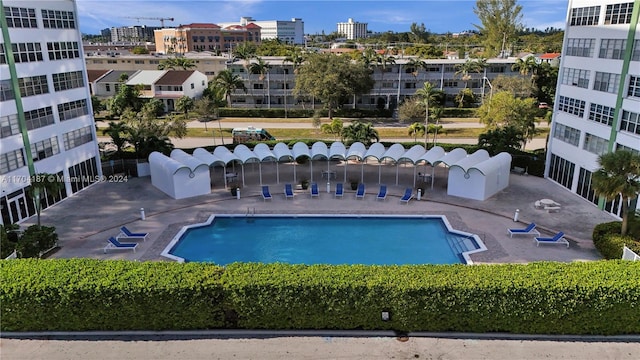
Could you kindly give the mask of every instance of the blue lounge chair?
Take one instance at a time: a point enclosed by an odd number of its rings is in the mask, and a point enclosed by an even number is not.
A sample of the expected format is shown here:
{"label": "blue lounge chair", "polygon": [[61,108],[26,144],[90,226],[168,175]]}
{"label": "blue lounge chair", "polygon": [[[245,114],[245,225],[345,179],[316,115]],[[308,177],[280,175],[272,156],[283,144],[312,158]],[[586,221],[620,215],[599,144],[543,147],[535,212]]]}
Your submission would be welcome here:
{"label": "blue lounge chair", "polygon": [[511,237],[514,235],[535,235],[539,236],[540,234],[539,232],[536,228],[535,230],[536,224],[532,222],[526,228],[522,229],[507,229],[507,230]]}
{"label": "blue lounge chair", "polygon": [[286,199],[295,197],[294,196],[293,190],[291,184],[287,183],[288,184],[285,184],[284,192],[285,196]]}
{"label": "blue lounge chair", "polygon": [[273,199],[272,198],[272,194],[271,196],[269,189],[269,186],[262,186],[262,196],[264,201]]}
{"label": "blue lounge chair", "polygon": [[117,240],[130,240],[128,241],[135,240],[146,240],[149,234],[147,233],[135,233],[130,231],[125,225],[120,228],[121,232],[116,237]]}
{"label": "blue lounge chair", "polygon": [[385,200],[386,198],[387,190],[387,186],[385,185],[381,185],[377,196],[376,199],[379,200]]}
{"label": "blue lounge chair", "polygon": [[316,183],[312,183],[311,186],[310,191],[312,199],[314,197],[319,197],[319,193],[318,184]]}
{"label": "blue lounge chair", "polygon": [[365,193],[365,187],[364,183],[360,183],[358,186],[356,193],[356,199],[360,198],[363,199],[364,199]]}
{"label": "blue lounge chair", "polygon": [[400,198],[400,202],[403,203],[408,204],[409,202],[413,197],[413,189],[411,188],[407,188],[405,191],[404,195]]}
{"label": "blue lounge chair", "polygon": [[106,254],[108,249],[125,250],[133,250],[135,253],[135,250],[138,245],[137,243],[122,243],[112,236],[112,237],[109,238],[109,243],[105,247],[103,250]]}
{"label": "blue lounge chair", "polygon": [[569,247],[569,243],[564,237],[564,233],[562,232],[558,232],[555,236],[551,237],[534,237],[537,246],[542,243],[543,244],[561,244],[566,245],[568,249]]}
{"label": "blue lounge chair", "polygon": [[337,183],[336,186],[335,193],[335,197],[341,197],[342,199],[344,191],[343,187],[343,183]]}

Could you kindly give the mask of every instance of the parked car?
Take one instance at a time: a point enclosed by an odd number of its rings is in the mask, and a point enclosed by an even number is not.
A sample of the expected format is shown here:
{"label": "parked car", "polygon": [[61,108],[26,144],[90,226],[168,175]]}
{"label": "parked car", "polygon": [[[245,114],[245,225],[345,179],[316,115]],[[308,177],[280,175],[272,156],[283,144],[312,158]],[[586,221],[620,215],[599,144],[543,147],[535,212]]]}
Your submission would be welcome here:
{"label": "parked car", "polygon": [[549,107],[549,105],[545,102],[540,102],[538,106],[539,109],[548,109]]}

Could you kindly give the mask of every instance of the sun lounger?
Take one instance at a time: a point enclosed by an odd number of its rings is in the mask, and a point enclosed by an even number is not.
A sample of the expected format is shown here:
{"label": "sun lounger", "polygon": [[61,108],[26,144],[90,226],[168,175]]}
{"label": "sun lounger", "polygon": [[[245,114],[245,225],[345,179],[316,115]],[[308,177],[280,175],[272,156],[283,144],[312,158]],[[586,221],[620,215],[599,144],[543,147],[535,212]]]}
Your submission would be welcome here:
{"label": "sun lounger", "polygon": [[544,244],[561,244],[566,245],[568,249],[569,247],[569,242],[564,238],[564,234],[563,232],[559,232],[553,237],[535,237],[534,239],[538,247],[540,243]]}
{"label": "sun lounger", "polygon": [[286,199],[295,197],[294,196],[293,190],[291,184],[287,183],[288,184],[285,184],[284,192],[285,196]]}
{"label": "sun lounger", "polygon": [[145,241],[148,236],[148,233],[135,233],[130,231],[127,227],[123,226],[120,228],[121,232],[116,237],[117,240],[130,240],[128,241],[135,240],[141,240]]}
{"label": "sun lounger", "polygon": [[337,182],[335,191],[335,195],[336,199],[338,197],[342,198],[343,196],[344,191],[343,187],[343,183],[338,183]]}
{"label": "sun lounger", "polygon": [[378,193],[376,199],[379,200],[385,200],[386,198],[387,190],[387,186],[385,185],[381,185]]}
{"label": "sun lounger", "polygon": [[358,186],[356,193],[356,199],[360,198],[363,199],[364,199],[365,193],[365,187],[364,183],[360,183]]}
{"label": "sun lounger", "polygon": [[507,230],[511,237],[514,235],[540,235],[539,230],[535,229],[536,225],[535,223],[530,223],[526,228],[520,229],[507,229]]}
{"label": "sun lounger", "polygon": [[403,203],[408,204],[409,202],[413,197],[413,189],[411,188],[407,188],[405,191],[404,195],[400,198],[400,202]]}
{"label": "sun lounger", "polygon": [[315,197],[319,197],[319,193],[318,184],[316,183],[312,183],[310,193],[312,198]]}
{"label": "sun lounger", "polygon": [[269,186],[262,186],[262,196],[264,201],[273,199],[272,198],[272,194],[271,196],[269,189]]}
{"label": "sun lounger", "polygon": [[107,250],[111,249],[120,250],[133,250],[135,253],[135,250],[138,245],[137,243],[123,243],[119,242],[116,238],[110,236],[109,241],[109,242],[105,248],[103,249],[104,253],[107,253]]}

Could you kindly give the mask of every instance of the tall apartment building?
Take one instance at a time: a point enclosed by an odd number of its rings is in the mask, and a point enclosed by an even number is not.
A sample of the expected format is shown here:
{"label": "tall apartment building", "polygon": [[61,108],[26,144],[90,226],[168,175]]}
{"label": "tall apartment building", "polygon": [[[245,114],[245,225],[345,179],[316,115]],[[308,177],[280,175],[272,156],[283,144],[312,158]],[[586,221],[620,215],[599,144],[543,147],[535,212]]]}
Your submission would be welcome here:
{"label": "tall apartment building", "polygon": [[219,23],[219,25],[224,27],[231,26],[245,26],[250,23],[253,23],[261,27],[261,40],[278,39],[285,43],[294,44],[304,44],[304,23],[301,18],[293,18],[289,21],[283,20],[275,20],[257,21],[250,17],[241,17],[240,22],[229,22]]}
{"label": "tall apartment building", "polygon": [[239,44],[246,42],[251,42],[260,43],[261,39],[261,28],[252,22],[245,25],[234,25],[223,27],[219,25],[211,23],[191,23],[193,24],[181,25],[176,28],[165,28],[154,31],[155,35],[156,52],[165,54],[174,53],[182,54],[193,51],[228,52]]}
{"label": "tall apartment building", "polygon": [[620,215],[620,199],[606,203],[595,195],[591,185],[592,173],[599,168],[598,155],[622,149],[640,152],[640,34],[638,27],[640,1],[598,0],[570,0],[566,25],[552,125],[547,155],[546,176],[572,192],[615,215]]}
{"label": "tall apartment building", "polygon": [[349,18],[347,22],[337,23],[337,32],[343,34],[347,39],[352,40],[362,38],[366,38],[368,33],[367,26],[369,25],[366,23],[354,22],[352,18]]}
{"label": "tall apartment building", "polygon": [[160,27],[152,27],[143,25],[141,26],[133,26],[111,27],[110,30],[111,42],[151,42],[155,41],[154,31],[160,29]]}
{"label": "tall apartment building", "polygon": [[39,199],[43,209],[79,191],[97,181],[101,175],[101,167],[82,48],[75,0],[45,1],[1,0],[0,5],[0,19],[3,25],[0,52],[0,186],[2,190],[0,198],[1,220],[3,224],[18,223],[35,214],[35,206],[27,191],[35,174],[48,173],[64,181],[64,188],[56,194],[46,194]]}

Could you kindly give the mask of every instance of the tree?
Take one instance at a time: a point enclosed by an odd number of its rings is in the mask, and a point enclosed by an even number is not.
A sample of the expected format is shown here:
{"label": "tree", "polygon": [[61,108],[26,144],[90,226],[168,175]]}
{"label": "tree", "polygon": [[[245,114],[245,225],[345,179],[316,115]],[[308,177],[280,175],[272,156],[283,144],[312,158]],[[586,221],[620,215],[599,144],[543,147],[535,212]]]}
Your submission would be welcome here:
{"label": "tree", "polygon": [[219,72],[215,77],[213,81],[216,85],[221,87],[224,91],[225,97],[227,100],[228,107],[232,107],[231,98],[233,91],[238,89],[243,91],[247,94],[247,89],[241,77],[235,74],[233,74],[231,70],[227,69]]}
{"label": "tree", "polygon": [[120,84],[118,92],[114,97],[110,99],[109,104],[109,110],[112,116],[120,116],[128,109],[135,111],[139,111],[141,107],[141,101],[139,98],[140,94],[140,90],[137,86],[133,86],[122,84]]}
{"label": "tree", "polygon": [[420,135],[425,134],[426,129],[425,124],[424,124],[420,122],[415,122],[409,126],[408,129],[408,135],[413,135],[414,137],[414,142],[417,142],[417,136]]}
{"label": "tree", "polygon": [[344,126],[342,121],[340,119],[336,118],[334,119],[333,119],[331,123],[322,124],[321,127],[321,131],[324,133],[331,134],[334,136],[334,140],[338,140],[336,139],[339,138],[342,140],[342,135]]}
{"label": "tree", "polygon": [[429,39],[429,33],[426,29],[424,23],[422,23],[419,25],[416,23],[412,23],[410,27],[410,32],[409,37],[411,42],[414,43],[427,43]]}
{"label": "tree", "polygon": [[[259,75],[259,80],[264,82],[264,80],[268,73],[271,68],[271,66],[265,62],[261,57],[257,57],[257,62],[252,63],[249,68],[249,73]],[[267,99],[267,104],[270,109],[270,99]],[[265,86],[263,82],[263,97],[264,97]],[[266,88],[268,89],[270,85],[268,81]]]}
{"label": "tree", "polygon": [[253,43],[247,42],[243,42],[236,47],[233,51],[233,56],[234,60],[244,60],[244,65],[245,71],[249,71],[250,60],[256,56],[257,46]]}
{"label": "tree", "polygon": [[525,98],[531,97],[536,91],[535,85],[531,83],[528,79],[516,76],[509,76],[499,75],[491,81],[494,91],[507,91],[511,93],[514,97]]}
{"label": "tree", "polygon": [[621,199],[621,212],[622,218],[621,235],[626,235],[628,230],[628,217],[630,201],[638,197],[640,190],[640,155],[627,150],[619,150],[600,155],[598,161],[600,168],[592,174],[592,187],[595,193],[609,201],[613,200],[619,196]]}
{"label": "tree", "polygon": [[370,76],[368,69],[361,64],[357,63],[352,63],[348,57],[344,56],[339,56],[329,53],[311,54],[305,64],[300,67],[293,93],[297,96],[311,96],[320,100],[328,111],[329,119],[332,119],[332,113],[333,109],[338,108],[348,99],[356,95],[369,92],[373,86],[374,82]]}
{"label": "tree", "polygon": [[[429,109],[435,102],[437,98],[437,91],[430,82],[424,82],[423,88],[416,90],[415,94],[425,106],[425,129],[428,125],[429,113]],[[425,131],[425,148],[427,145],[427,134]]]}
{"label": "tree", "polygon": [[485,102],[477,110],[477,114],[481,122],[485,124],[488,129],[495,129],[499,127],[513,126],[516,129],[523,135],[524,139],[532,139],[535,134],[535,125],[537,108],[535,100],[530,98],[524,99],[517,98],[507,91],[501,91],[494,94],[490,101]]}
{"label": "tree", "polygon": [[194,60],[181,57],[172,57],[174,58],[169,58],[161,61],[158,65],[158,70],[176,70],[176,68],[180,68],[183,70],[190,70],[196,67]]}
{"label": "tree", "polygon": [[398,115],[399,119],[403,122],[415,122],[421,120],[425,118],[425,104],[416,97],[413,97],[402,102],[398,109]]}
{"label": "tree", "polygon": [[391,65],[396,63],[395,58],[395,57],[391,55],[387,49],[385,49],[382,54],[378,54],[376,58],[376,62],[377,66],[375,67],[379,67],[381,75],[380,76],[380,89],[379,94],[381,93],[383,81],[384,81],[384,75],[386,71],[387,66]]}
{"label": "tree", "polygon": [[177,100],[176,105],[176,109],[179,111],[184,112],[186,118],[187,116],[188,118],[188,112],[194,109],[194,101],[191,97],[187,96],[183,96]]}
{"label": "tree", "polygon": [[368,147],[372,142],[371,140],[379,141],[379,135],[377,131],[373,127],[371,123],[364,123],[360,121],[356,121],[344,128],[342,135],[343,135],[344,139],[348,140],[353,143],[354,142],[361,142]]}
{"label": "tree", "polygon": [[473,24],[482,34],[486,57],[493,57],[505,50],[506,45],[516,40],[517,33],[522,27],[522,6],[518,5],[516,0],[477,0],[473,10],[482,24],[481,25]]}
{"label": "tree", "polygon": [[143,105],[140,111],[143,115],[147,117],[154,118],[158,117],[164,114],[165,107],[163,102],[156,98],[152,98]]}
{"label": "tree", "polygon": [[529,56],[523,60],[518,58],[511,68],[515,71],[519,71],[521,75],[525,76],[531,74],[531,83],[534,84],[538,73],[539,65],[536,61],[534,56]]}
{"label": "tree", "polygon": [[507,152],[512,153],[521,149],[522,144],[526,141],[521,131],[513,126],[505,126],[500,128],[490,129],[486,132],[479,135],[478,142],[478,146],[486,150],[493,155],[503,152]]}
{"label": "tree", "polygon": [[471,89],[467,88],[465,88],[460,90],[458,94],[455,96],[455,100],[458,104],[458,107],[463,108],[468,108],[473,106],[476,102],[476,96]]}
{"label": "tree", "polygon": [[109,136],[116,147],[116,153],[120,159],[123,154],[123,149],[125,148],[127,141],[128,127],[122,122],[109,121],[107,128],[103,129],[102,133]]}
{"label": "tree", "polygon": [[180,138],[184,137],[187,132],[186,121],[170,116],[165,119],[158,119],[154,116],[153,109],[150,107],[144,111],[136,113],[128,109],[122,116],[122,120],[127,127],[128,136],[127,141],[134,146],[138,158],[147,158],[152,151],[160,151],[168,155],[166,151],[172,146],[169,137],[171,135]]}
{"label": "tree", "polygon": [[34,203],[37,217],[37,226],[41,225],[40,215],[42,208],[42,202],[46,196],[56,197],[60,191],[64,188],[64,183],[59,180],[57,174],[41,173],[32,175],[31,182],[28,192]]}
{"label": "tree", "polygon": [[91,101],[93,112],[94,115],[98,115],[100,112],[106,109],[104,102],[100,100],[97,96],[93,95],[91,97]]}
{"label": "tree", "polygon": [[[479,60],[467,59],[464,63],[458,64],[454,67],[456,68],[455,76],[459,75],[461,79],[465,82],[465,88],[469,87],[468,86],[468,81],[472,78],[470,74],[472,72],[480,73],[486,65],[483,68],[483,63]],[[487,60],[483,60],[485,64]]]}
{"label": "tree", "polygon": [[141,46],[137,46],[133,48],[132,47],[131,53],[133,54],[140,55],[149,54],[149,50],[146,48]]}

